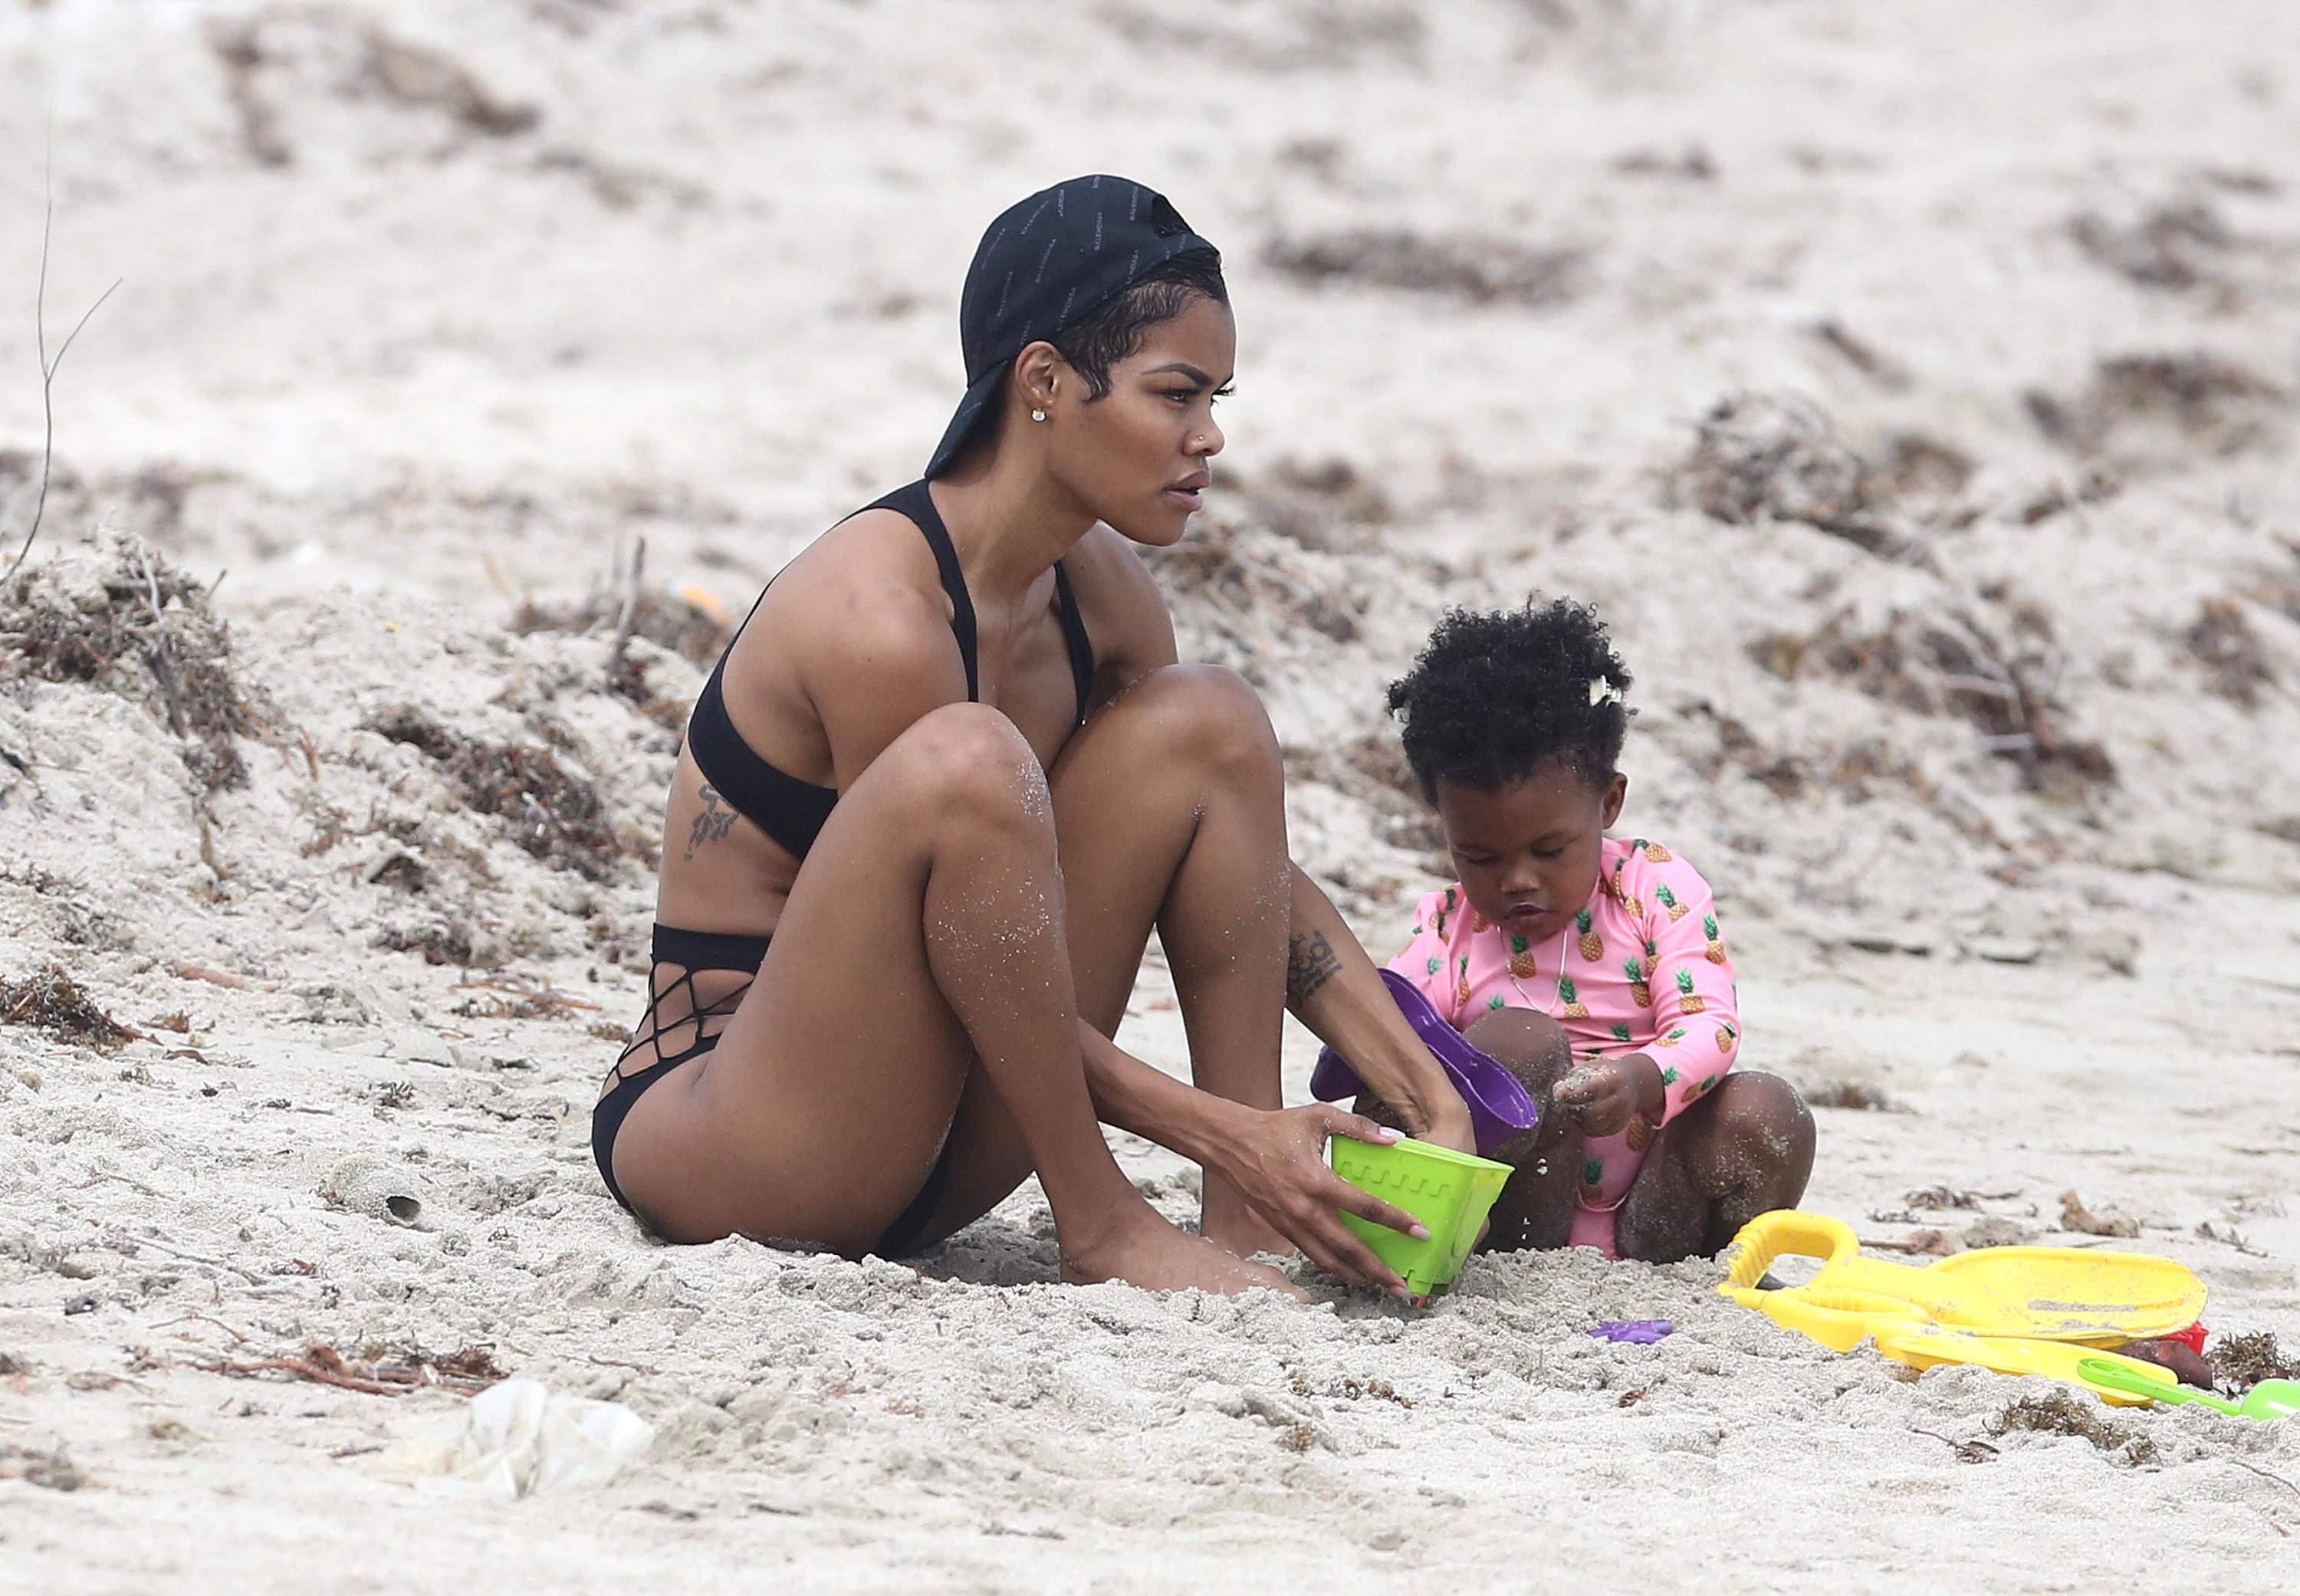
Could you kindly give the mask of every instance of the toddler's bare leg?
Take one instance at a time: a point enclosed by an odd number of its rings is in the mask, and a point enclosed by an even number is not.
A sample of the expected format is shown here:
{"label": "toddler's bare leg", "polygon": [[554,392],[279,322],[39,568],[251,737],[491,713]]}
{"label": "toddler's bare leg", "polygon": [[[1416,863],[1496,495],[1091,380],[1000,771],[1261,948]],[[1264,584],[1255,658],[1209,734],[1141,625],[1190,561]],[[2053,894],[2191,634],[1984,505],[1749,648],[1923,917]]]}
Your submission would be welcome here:
{"label": "toddler's bare leg", "polygon": [[1812,1114],[1792,1085],[1772,1074],[1736,1071],[1660,1131],[1617,1215],[1617,1244],[1623,1256],[1650,1262],[1673,1262],[1693,1255],[1715,1256],[1752,1218],[1772,1209],[1794,1207],[1804,1193],[1814,1158],[1815,1127]]}

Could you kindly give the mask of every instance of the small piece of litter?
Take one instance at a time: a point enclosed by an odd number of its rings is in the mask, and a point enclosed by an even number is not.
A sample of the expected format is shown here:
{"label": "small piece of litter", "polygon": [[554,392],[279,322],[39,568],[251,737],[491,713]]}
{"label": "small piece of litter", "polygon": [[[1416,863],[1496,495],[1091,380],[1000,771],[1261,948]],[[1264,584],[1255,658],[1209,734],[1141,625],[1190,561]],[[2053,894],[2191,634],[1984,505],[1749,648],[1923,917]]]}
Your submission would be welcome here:
{"label": "small piece of litter", "polygon": [[1588,1333],[1593,1337],[1612,1342],[1645,1345],[1654,1344],[1673,1332],[1673,1322],[1667,1319],[1633,1321],[1604,1321]]}

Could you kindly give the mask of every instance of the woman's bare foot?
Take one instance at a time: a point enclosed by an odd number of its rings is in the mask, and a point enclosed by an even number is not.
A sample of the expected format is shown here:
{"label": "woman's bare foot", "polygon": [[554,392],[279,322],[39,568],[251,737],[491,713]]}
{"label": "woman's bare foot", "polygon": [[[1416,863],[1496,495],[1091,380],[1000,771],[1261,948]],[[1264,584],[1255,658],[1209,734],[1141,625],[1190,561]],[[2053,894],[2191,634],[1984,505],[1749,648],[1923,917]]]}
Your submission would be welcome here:
{"label": "woman's bare foot", "polygon": [[1203,1290],[1232,1296],[1256,1288],[1272,1290],[1305,1303],[1310,1298],[1275,1269],[1244,1261],[1206,1239],[1189,1236],[1170,1225],[1144,1202],[1137,1214],[1123,1217],[1109,1231],[1093,1240],[1075,1244],[1064,1238],[1061,1269],[1065,1282],[1079,1284],[1115,1280],[1154,1291]]}
{"label": "woman's bare foot", "polygon": [[1288,1259],[1299,1255],[1296,1245],[1264,1220],[1229,1182],[1210,1176],[1205,1180],[1200,1226],[1200,1235],[1239,1259],[1249,1259],[1260,1253]]}

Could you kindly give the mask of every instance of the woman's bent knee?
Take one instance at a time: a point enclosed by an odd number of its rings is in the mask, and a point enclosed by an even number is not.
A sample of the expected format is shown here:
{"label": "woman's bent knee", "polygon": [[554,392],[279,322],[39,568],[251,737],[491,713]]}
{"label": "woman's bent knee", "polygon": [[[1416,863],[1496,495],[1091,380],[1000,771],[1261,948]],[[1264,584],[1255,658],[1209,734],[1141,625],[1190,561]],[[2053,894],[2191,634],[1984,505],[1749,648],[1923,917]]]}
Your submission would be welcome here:
{"label": "woman's bent knee", "polygon": [[1254,689],[1238,673],[1224,668],[1198,664],[1177,664],[1155,669],[1131,685],[1115,705],[1154,720],[1161,730],[1160,744],[1169,756],[1219,765],[1239,763],[1276,769],[1279,759],[1279,744],[1265,708]]}
{"label": "woman's bent knee", "polygon": [[872,766],[886,765],[904,798],[929,819],[1046,824],[1049,816],[1045,775],[1026,739],[1005,715],[988,706],[969,703],[944,705],[921,717],[895,740]]}

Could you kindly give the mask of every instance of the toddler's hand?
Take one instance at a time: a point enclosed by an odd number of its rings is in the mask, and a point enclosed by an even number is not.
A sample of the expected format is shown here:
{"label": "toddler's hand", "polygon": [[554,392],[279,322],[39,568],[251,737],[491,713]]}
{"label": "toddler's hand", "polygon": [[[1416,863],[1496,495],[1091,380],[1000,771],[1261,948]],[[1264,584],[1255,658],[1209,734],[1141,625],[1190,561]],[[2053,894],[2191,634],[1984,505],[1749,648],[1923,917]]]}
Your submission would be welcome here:
{"label": "toddler's hand", "polygon": [[1562,1078],[1553,1091],[1554,1104],[1573,1119],[1585,1136],[1601,1138],[1619,1134],[1627,1127],[1636,1106],[1636,1091],[1629,1073],[1622,1059],[1599,1059],[1588,1061]]}

